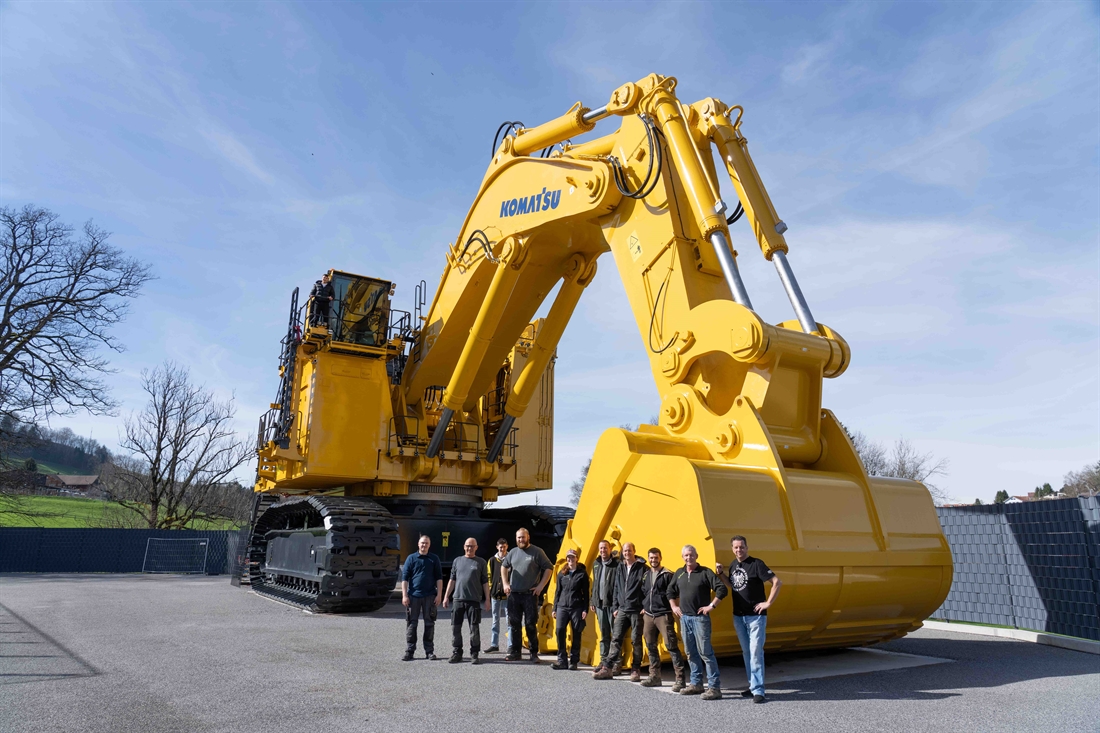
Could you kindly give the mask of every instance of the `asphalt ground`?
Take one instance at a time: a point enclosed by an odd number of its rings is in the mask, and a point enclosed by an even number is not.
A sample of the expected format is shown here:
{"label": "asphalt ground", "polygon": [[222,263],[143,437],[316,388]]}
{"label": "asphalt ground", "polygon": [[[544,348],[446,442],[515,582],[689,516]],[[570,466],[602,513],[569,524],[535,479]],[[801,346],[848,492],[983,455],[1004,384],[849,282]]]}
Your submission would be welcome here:
{"label": "asphalt ground", "polygon": [[[226,577],[102,575],[0,575],[0,731],[417,731],[631,731],[967,731],[1097,731],[1100,727],[1100,656],[1017,641],[924,630],[869,651],[769,657],[769,703],[760,706],[734,695],[712,702],[641,687],[624,680],[597,682],[587,672],[552,671],[548,655],[542,665],[504,662],[501,655],[483,655],[482,666],[447,664],[451,628],[443,611],[436,630],[437,661],[399,662],[404,646],[404,620],[400,604],[392,603],[378,614],[349,616],[310,615],[231,586]],[[722,683],[727,688],[741,684],[745,674],[737,660],[730,660]],[[488,620],[483,621],[483,642],[488,642]]]}

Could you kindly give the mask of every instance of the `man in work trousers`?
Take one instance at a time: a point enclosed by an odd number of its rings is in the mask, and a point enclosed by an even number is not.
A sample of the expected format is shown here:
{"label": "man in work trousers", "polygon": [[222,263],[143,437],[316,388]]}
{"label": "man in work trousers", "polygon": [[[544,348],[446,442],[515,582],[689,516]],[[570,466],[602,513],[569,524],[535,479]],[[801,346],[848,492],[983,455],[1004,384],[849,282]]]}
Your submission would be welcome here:
{"label": "man in work trousers", "polygon": [[634,543],[623,544],[622,562],[616,574],[613,610],[614,619],[610,652],[606,661],[601,660],[601,666],[594,672],[593,679],[602,680],[611,679],[623,670],[623,647],[628,627],[631,631],[632,654],[630,678],[632,682],[641,682],[641,671],[643,624],[641,615],[644,597],[644,582],[646,574],[646,565],[636,557]]}
{"label": "man in work trousers", "polygon": [[482,607],[486,611],[490,610],[488,573],[486,561],[476,555],[478,545],[476,539],[468,538],[464,544],[464,555],[452,562],[451,575],[443,603],[445,608],[453,602],[452,619],[453,651],[448,663],[459,663],[463,661],[462,646],[462,629],[464,622],[470,625],[470,644],[472,664],[480,664],[479,655],[481,647],[480,628]]}
{"label": "man in work trousers", "polygon": [[410,554],[404,563],[402,577],[402,603],[405,607],[407,624],[406,633],[407,646],[403,661],[411,661],[415,656],[418,620],[423,616],[424,626],[423,644],[427,659],[435,661],[434,646],[434,625],[437,615],[437,610],[442,594],[442,568],[440,560],[436,555],[429,552],[431,541],[427,535],[422,535],[418,542],[418,552]]}
{"label": "man in work trousers", "polygon": [[491,644],[485,651],[490,653],[499,652],[500,628],[500,619],[507,616],[507,595],[503,592],[502,563],[508,552],[509,547],[507,539],[501,538],[496,542],[497,552],[489,561],[488,565],[490,581],[491,613]]}
{"label": "man in work trousers", "polygon": [[517,661],[521,660],[522,632],[526,630],[532,663],[539,663],[539,644],[537,632],[537,618],[540,596],[551,576],[552,564],[542,549],[530,544],[530,536],[527,529],[521,528],[516,535],[517,546],[509,551],[502,563],[503,586],[508,598],[508,612],[510,631],[510,649],[505,661]]}
{"label": "man in work trousers", "polygon": [[[766,703],[764,680],[764,646],[766,635],[767,612],[778,595],[782,582],[762,560],[749,556],[746,537],[735,535],[730,542],[736,560],[729,569],[728,576],[723,575],[721,563],[716,563],[716,570],[723,583],[733,591],[733,619],[741,648],[749,684],[747,689],[741,692],[742,697],[753,697],[754,703]],[[764,583],[771,581],[772,587],[765,600]]]}
{"label": "man in work trousers", "polygon": [[325,273],[320,280],[316,281],[311,291],[312,309],[310,325],[315,326],[320,325],[329,328],[330,303],[335,297],[334,287],[331,282],[331,273]]}
{"label": "man in work trousers", "polygon": [[[569,669],[574,670],[578,669],[581,646],[581,636],[585,626],[589,603],[589,581],[586,567],[578,562],[578,552],[570,547],[566,554],[566,567],[558,574],[553,609],[553,616],[556,621],[556,633],[558,652],[558,660],[551,666],[556,670]],[[568,627],[572,627],[572,647],[567,649]]]}
{"label": "man in work trousers", "polygon": [[[717,661],[711,642],[711,623],[710,614],[728,593],[726,586],[721,582],[713,571],[698,564],[698,553],[693,545],[685,545],[681,552],[685,566],[676,572],[667,592],[673,612],[679,617],[690,666],[690,684],[683,688],[680,693],[686,695],[702,694],[702,699],[709,700],[721,699],[720,679]],[[704,663],[706,669],[707,687],[704,692],[702,685]]]}
{"label": "man in work trousers", "polygon": [[598,556],[593,566],[592,577],[592,599],[589,611],[595,612],[600,638],[600,665],[609,657],[612,636],[613,602],[615,578],[620,562],[619,558],[612,554],[611,545],[608,540],[600,540],[598,547]]}
{"label": "man in work trousers", "polygon": [[658,687],[662,685],[661,660],[659,646],[659,637],[663,639],[670,655],[675,674],[675,681],[671,691],[678,693],[683,689],[685,682],[685,664],[679,648],[678,638],[675,631],[671,605],[667,597],[667,589],[673,578],[673,573],[662,565],[662,554],[659,548],[651,548],[647,554],[649,568],[647,572],[644,588],[643,614],[644,636],[650,664],[648,678],[641,683],[644,687]]}

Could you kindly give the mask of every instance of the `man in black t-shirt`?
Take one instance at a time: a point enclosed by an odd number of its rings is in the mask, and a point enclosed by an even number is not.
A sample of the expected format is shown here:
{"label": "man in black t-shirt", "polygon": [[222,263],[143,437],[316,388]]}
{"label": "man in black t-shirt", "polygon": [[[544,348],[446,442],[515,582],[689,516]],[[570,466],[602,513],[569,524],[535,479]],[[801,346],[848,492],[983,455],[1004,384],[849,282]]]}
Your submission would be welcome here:
{"label": "man in black t-shirt", "polygon": [[[763,561],[748,555],[747,538],[736,534],[731,541],[731,547],[736,560],[725,574],[720,563],[716,563],[716,572],[726,586],[732,591],[734,622],[742,652],[749,683],[748,689],[741,692],[742,697],[753,697],[755,703],[766,703],[764,683],[764,645],[766,634],[767,611],[777,596],[782,583]],[[769,594],[765,597],[764,582],[771,582],[772,586]]]}

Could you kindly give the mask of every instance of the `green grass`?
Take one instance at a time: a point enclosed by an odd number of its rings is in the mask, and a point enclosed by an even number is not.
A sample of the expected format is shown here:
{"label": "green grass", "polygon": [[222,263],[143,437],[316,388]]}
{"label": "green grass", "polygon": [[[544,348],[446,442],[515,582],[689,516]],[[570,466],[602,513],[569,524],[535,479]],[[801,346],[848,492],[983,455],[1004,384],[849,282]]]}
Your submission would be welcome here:
{"label": "green grass", "polygon": [[[0,513],[0,526],[59,528],[88,528],[122,526],[142,526],[136,514],[113,502],[76,497],[44,496],[25,496],[19,498],[21,509],[41,515],[33,518],[19,517]],[[202,530],[235,529],[234,523],[228,520],[210,521],[198,520],[189,524],[187,528]]]}

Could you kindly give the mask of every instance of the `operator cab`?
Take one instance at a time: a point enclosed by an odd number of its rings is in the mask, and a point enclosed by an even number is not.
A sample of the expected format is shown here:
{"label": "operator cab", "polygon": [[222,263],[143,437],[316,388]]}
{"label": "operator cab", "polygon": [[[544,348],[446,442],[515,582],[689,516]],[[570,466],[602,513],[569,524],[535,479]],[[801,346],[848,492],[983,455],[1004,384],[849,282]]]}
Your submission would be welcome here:
{"label": "operator cab", "polygon": [[385,346],[388,341],[391,311],[390,300],[394,283],[333,270],[332,283],[335,292],[331,308],[330,322],[332,330],[331,341],[364,346]]}

